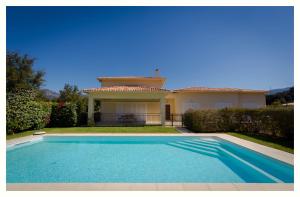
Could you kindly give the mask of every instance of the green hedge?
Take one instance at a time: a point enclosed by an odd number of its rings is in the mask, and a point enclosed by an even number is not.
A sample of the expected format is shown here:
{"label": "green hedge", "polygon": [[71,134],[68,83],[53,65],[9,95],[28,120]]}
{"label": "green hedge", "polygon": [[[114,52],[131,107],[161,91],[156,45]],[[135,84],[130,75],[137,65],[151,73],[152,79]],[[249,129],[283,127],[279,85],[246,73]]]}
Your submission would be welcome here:
{"label": "green hedge", "polygon": [[285,137],[293,140],[294,134],[294,108],[269,108],[255,109],[232,109],[210,110],[191,110],[186,112],[183,116],[183,122],[186,127],[191,130],[197,132],[232,132],[251,133],[264,134],[279,137]]}
{"label": "green hedge", "polygon": [[88,101],[86,97],[84,97],[80,99],[76,102],[74,102],[76,105],[77,121],[77,126],[86,126],[87,124],[87,115],[88,107],[87,105]]}
{"label": "green hedge", "polygon": [[49,126],[52,127],[71,127],[76,126],[77,123],[77,119],[76,104],[70,103],[60,103],[56,104],[56,103],[52,105],[52,109]]}
{"label": "green hedge", "polygon": [[17,133],[25,130],[34,129],[40,129],[44,127],[48,124],[51,110],[51,103],[34,101],[36,96],[36,92],[31,90],[18,90],[7,94],[6,110],[6,130],[7,134]]}
{"label": "green hedge", "polygon": [[78,103],[56,103],[37,101],[37,96],[38,92],[35,90],[28,90],[20,89],[13,92],[7,93],[6,112],[6,129],[7,134],[16,133],[28,130],[42,129],[46,126],[51,127],[67,127],[76,126],[87,125],[87,115],[85,102]]}
{"label": "green hedge", "polygon": [[86,112],[79,112],[81,113],[77,114],[77,126],[87,126],[88,113]]}

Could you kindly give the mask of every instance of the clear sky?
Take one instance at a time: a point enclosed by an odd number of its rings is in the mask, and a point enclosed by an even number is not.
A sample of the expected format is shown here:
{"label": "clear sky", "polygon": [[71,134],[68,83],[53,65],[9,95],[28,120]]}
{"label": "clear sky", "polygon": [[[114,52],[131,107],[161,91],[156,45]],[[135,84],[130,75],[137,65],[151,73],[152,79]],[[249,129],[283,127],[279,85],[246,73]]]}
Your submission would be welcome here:
{"label": "clear sky", "polygon": [[95,77],[104,76],[153,76],[155,68],[159,68],[162,76],[167,77],[166,88],[173,89],[191,86],[228,87],[258,89],[271,89],[292,86],[294,81],[293,11],[293,7],[7,7],[7,50],[20,52],[36,58],[35,69],[41,69],[46,72],[44,88],[48,88],[56,91],[63,88],[65,83],[76,84],[80,89],[100,86]]}

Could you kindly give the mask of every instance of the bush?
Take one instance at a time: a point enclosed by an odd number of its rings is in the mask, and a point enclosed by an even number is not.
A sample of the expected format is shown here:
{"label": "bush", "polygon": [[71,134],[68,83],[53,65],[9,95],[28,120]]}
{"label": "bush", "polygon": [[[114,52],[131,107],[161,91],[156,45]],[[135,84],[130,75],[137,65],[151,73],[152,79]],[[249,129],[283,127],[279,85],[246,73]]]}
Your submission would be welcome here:
{"label": "bush", "polygon": [[80,126],[86,126],[87,124],[88,113],[86,112],[80,112],[80,114],[78,116],[77,121],[77,125]]}
{"label": "bush", "polygon": [[29,105],[31,117],[30,116],[31,122],[32,124],[30,129],[41,129],[45,127],[50,122],[51,106],[49,103],[37,102],[30,102]]}
{"label": "bush", "polygon": [[294,109],[292,108],[281,107],[279,108],[268,108],[268,110],[261,110],[261,115],[263,119],[264,117],[264,127],[268,130],[272,129],[272,134],[277,136],[286,137],[290,139],[294,139]]}
{"label": "bush", "polygon": [[45,102],[38,102],[34,100],[36,96],[36,92],[32,90],[16,90],[15,92],[11,92],[7,94],[6,112],[6,122],[7,134],[17,133],[25,130],[34,129],[40,129],[44,127],[48,123],[51,110],[50,104]]}
{"label": "bush", "polygon": [[76,104],[77,121],[77,126],[87,125],[87,113],[88,107],[87,105],[88,101],[86,97],[84,97],[80,98],[77,102],[72,102]]}
{"label": "bush", "polygon": [[215,110],[201,110],[197,111],[188,111],[184,116],[184,124],[189,128],[192,130],[210,132],[214,132],[219,129],[218,128],[217,126],[218,115]]}
{"label": "bush", "polygon": [[52,106],[52,110],[50,120],[50,127],[71,127],[76,126],[77,122],[77,115],[76,108],[76,104],[70,103],[60,103],[58,104],[53,104]]}
{"label": "bush", "polygon": [[219,131],[241,131],[253,133],[257,132],[259,129],[260,123],[259,125],[260,118],[258,115],[258,111],[254,109],[230,109],[226,108],[224,109],[216,110],[219,116],[218,127],[219,127]]}
{"label": "bush", "polygon": [[280,107],[274,108],[269,108],[255,109],[232,109],[210,110],[201,110],[195,111],[191,110],[186,112],[183,117],[183,122],[186,127],[191,130],[197,132],[232,132],[251,133],[269,135],[279,137],[283,137],[291,139],[295,138],[294,137],[294,112],[293,108],[284,108]]}

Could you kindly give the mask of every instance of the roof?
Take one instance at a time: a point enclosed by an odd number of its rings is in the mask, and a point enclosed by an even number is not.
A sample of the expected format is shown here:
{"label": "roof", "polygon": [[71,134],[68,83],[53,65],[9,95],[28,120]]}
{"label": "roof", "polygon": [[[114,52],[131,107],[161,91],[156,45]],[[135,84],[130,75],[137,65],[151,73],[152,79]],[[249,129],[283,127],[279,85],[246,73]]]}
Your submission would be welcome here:
{"label": "roof", "polygon": [[112,86],[110,87],[104,87],[94,88],[84,89],[83,91],[87,93],[88,92],[165,92],[169,90],[154,87],[136,86]]}
{"label": "roof", "polygon": [[163,77],[151,77],[135,76],[119,76],[117,77],[97,77],[97,78],[100,82],[104,80],[150,80],[165,81],[165,78]]}
{"label": "roof", "polygon": [[174,92],[229,92],[246,93],[266,93],[269,91],[261,90],[244,89],[232,88],[217,88],[199,87],[189,87],[187,88],[176,89],[172,91]]}

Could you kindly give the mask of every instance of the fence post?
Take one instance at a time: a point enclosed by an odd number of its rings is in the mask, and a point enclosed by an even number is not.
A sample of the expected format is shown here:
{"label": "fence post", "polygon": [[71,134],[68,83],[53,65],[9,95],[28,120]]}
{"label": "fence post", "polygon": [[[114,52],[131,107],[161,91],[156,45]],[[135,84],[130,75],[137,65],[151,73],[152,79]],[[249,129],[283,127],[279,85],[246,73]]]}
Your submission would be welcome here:
{"label": "fence post", "polygon": [[173,128],[173,119],[174,121],[173,116],[173,112],[171,115],[171,124]]}

